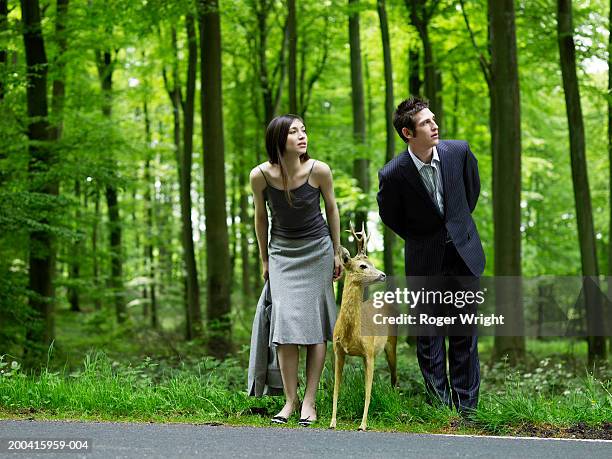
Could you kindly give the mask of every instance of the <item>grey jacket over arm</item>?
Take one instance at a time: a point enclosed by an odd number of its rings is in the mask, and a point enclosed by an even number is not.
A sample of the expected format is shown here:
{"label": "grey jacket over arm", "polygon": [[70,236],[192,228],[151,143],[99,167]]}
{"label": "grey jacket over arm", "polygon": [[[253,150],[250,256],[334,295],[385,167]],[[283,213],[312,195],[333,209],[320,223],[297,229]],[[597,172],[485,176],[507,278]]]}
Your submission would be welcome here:
{"label": "grey jacket over arm", "polygon": [[280,372],[275,346],[270,341],[270,317],[272,304],[269,281],[266,281],[258,302],[253,322],[251,338],[250,354],[248,372],[248,396],[277,395],[281,395],[283,391],[282,378]]}

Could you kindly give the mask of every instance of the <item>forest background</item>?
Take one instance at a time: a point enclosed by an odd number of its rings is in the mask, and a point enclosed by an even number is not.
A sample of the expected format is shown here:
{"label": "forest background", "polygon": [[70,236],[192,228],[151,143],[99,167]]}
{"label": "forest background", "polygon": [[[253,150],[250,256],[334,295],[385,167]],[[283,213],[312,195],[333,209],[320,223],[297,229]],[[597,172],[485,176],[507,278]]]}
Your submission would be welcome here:
{"label": "forest background", "polygon": [[[86,354],[101,350],[120,362],[148,359],[236,359],[244,368],[253,314],[262,283],[248,178],[251,168],[267,159],[264,144],[265,125],[276,115],[289,112],[302,115],[309,132],[309,155],[331,165],[343,229],[365,221],[374,236],[369,257],[390,276],[403,273],[403,243],[381,225],[376,206],[377,170],[405,148],[390,124],[392,109],[410,94],[427,96],[440,124],[442,138],[467,139],[479,162],[482,190],[474,215],[487,257],[486,275],[519,276],[557,275],[611,276],[612,107],[610,67],[610,4],[603,1],[419,0],[340,1],[254,0],[100,1],[96,0],[0,1],[0,356],[0,363],[31,369],[77,366]],[[604,335],[562,340],[554,350],[569,350],[582,368],[607,370],[608,340]],[[490,357],[520,366],[530,357],[525,337],[497,337],[489,343]],[[598,308],[586,322],[607,322],[611,311]],[[520,300],[515,300],[512,311],[521,311]],[[343,245],[351,245],[343,231]]]}

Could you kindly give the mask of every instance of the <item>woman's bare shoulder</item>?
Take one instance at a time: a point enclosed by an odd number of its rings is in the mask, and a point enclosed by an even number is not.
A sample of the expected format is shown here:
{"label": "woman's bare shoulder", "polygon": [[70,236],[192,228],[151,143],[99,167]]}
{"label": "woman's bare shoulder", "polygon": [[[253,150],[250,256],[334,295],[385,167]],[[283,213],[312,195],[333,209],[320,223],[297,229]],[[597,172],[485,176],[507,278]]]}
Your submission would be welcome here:
{"label": "woman's bare shoulder", "polygon": [[314,164],[312,173],[315,177],[316,178],[325,178],[331,176],[331,170],[330,166],[326,163],[320,160],[315,160],[316,161]]}
{"label": "woman's bare shoulder", "polygon": [[254,167],[251,171],[249,177],[250,182],[253,187],[259,188],[263,189],[266,184],[266,180],[263,173],[265,173],[269,164],[268,162],[264,162]]}

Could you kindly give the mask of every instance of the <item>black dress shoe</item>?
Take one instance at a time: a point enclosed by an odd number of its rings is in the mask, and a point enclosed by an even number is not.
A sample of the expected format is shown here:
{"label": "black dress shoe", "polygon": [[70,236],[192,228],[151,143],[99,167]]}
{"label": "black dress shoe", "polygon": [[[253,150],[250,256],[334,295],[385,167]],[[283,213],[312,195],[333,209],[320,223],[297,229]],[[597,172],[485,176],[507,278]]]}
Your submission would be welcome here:
{"label": "black dress shoe", "polygon": [[278,415],[271,418],[270,423],[279,424],[287,424],[288,420],[286,417],[280,416]]}

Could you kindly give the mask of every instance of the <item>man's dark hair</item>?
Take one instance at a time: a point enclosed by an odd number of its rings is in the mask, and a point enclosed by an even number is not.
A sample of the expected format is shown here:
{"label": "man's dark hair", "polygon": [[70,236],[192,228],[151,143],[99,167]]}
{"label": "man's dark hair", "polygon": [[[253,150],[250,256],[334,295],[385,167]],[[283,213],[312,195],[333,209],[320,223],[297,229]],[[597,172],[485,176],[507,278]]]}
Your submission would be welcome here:
{"label": "man's dark hair", "polygon": [[424,109],[429,107],[429,103],[428,101],[417,96],[412,96],[400,103],[397,107],[393,115],[393,124],[400,137],[407,143],[408,139],[403,135],[402,130],[405,127],[414,133],[415,129],[415,124],[414,115]]}

